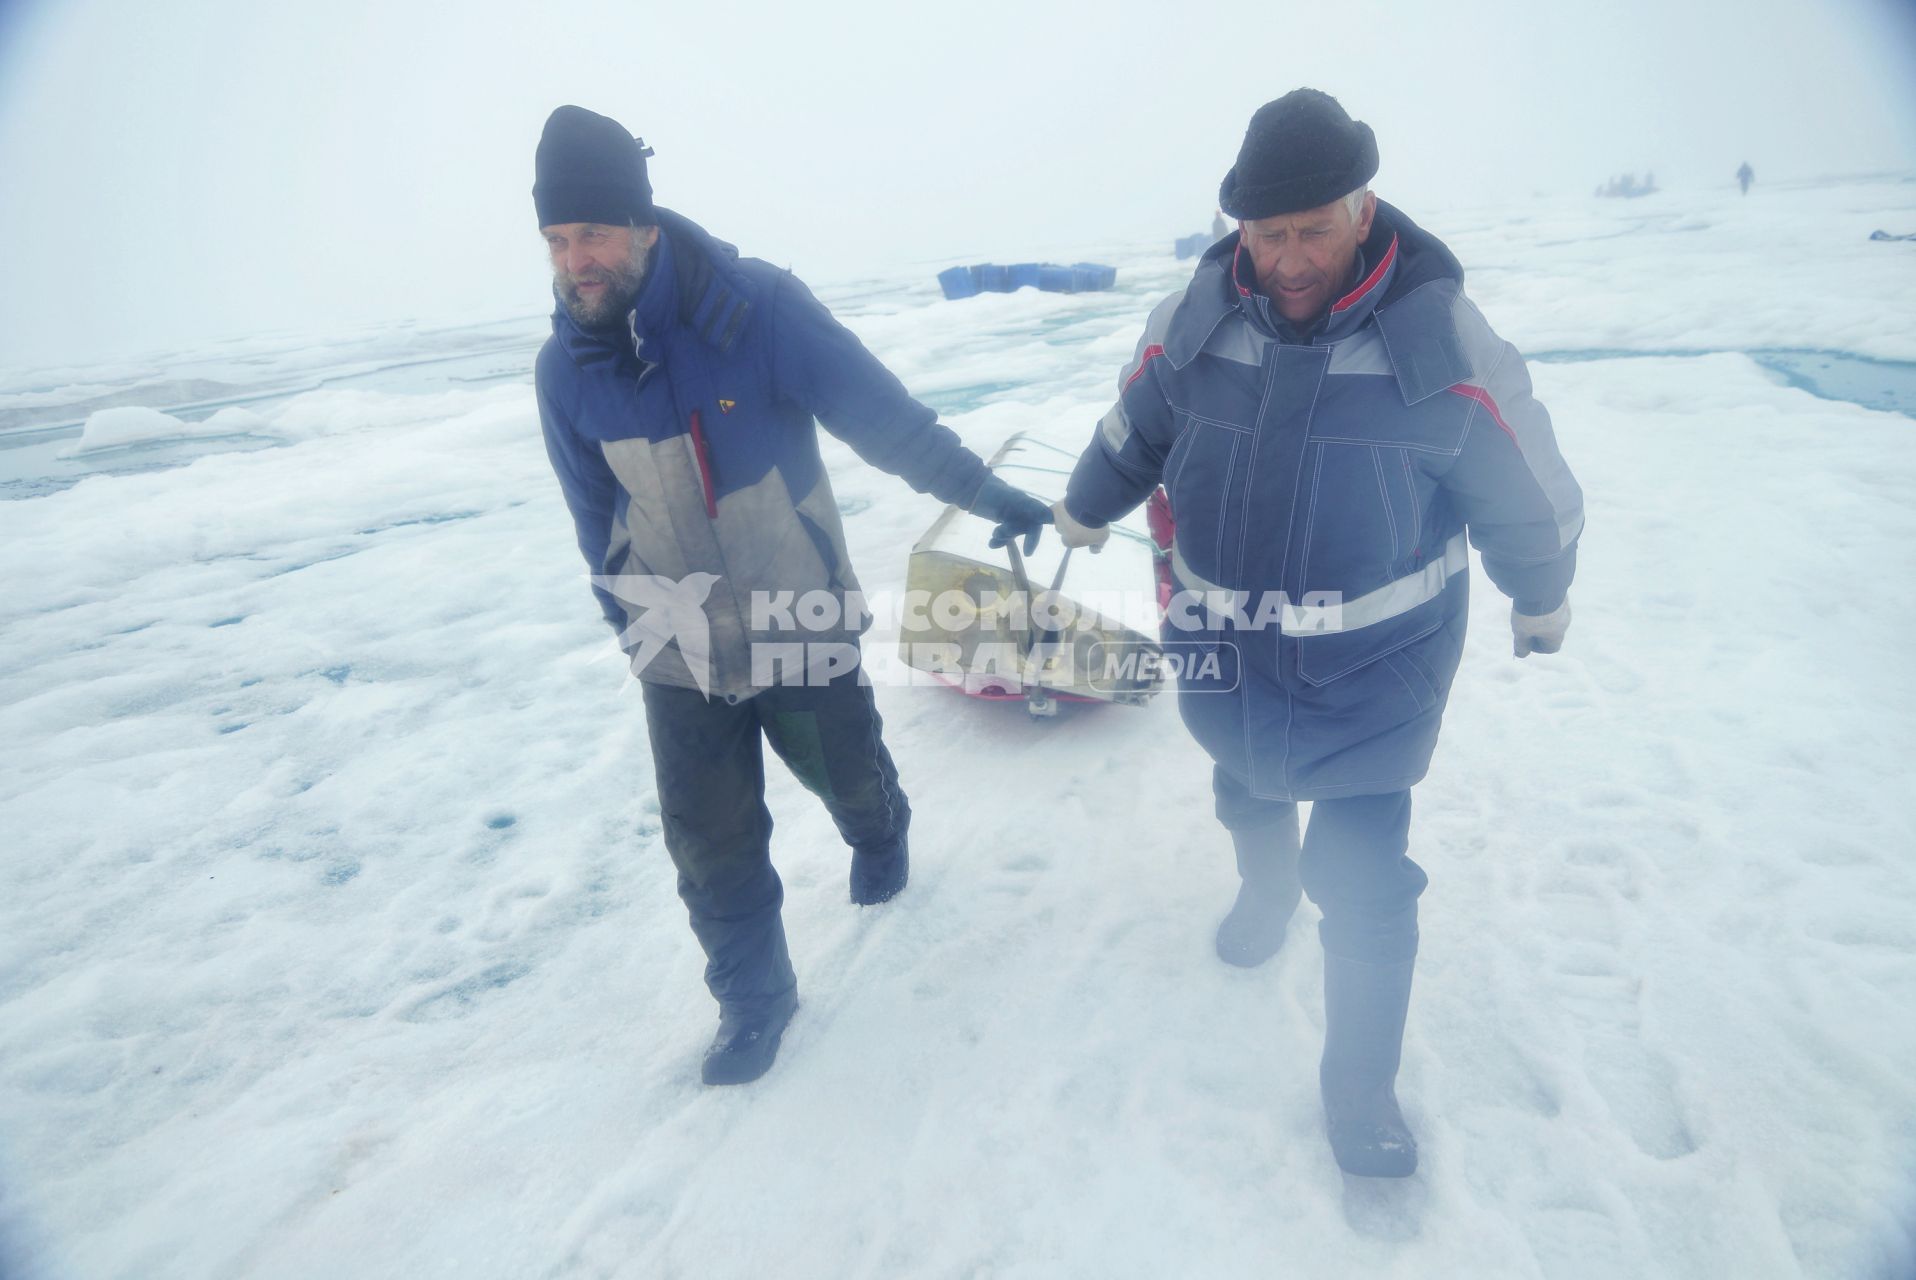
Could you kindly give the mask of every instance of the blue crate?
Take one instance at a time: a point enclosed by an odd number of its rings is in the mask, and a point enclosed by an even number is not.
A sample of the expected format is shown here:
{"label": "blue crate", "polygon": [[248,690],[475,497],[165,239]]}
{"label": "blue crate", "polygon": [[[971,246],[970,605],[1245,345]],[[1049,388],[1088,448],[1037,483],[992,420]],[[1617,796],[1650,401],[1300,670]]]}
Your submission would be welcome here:
{"label": "blue crate", "polygon": [[1043,264],[1040,268],[1039,288],[1046,291],[1068,293],[1076,291],[1076,278],[1071,268],[1052,264]]}
{"label": "blue crate", "polygon": [[1072,268],[1077,280],[1077,291],[1097,291],[1109,289],[1114,286],[1116,277],[1116,268],[1106,265],[1091,263],[1075,263]]}
{"label": "blue crate", "polygon": [[969,297],[982,292],[1009,292],[1028,286],[1054,292],[1071,293],[1109,289],[1115,285],[1116,268],[1102,264],[1080,263],[1068,267],[1049,263],[1019,263],[1010,265],[986,264],[951,268],[939,274],[938,279],[947,299]]}
{"label": "blue crate", "polygon": [[940,272],[937,278],[946,300],[955,300],[975,296],[979,290],[973,268],[966,266],[958,266]]}

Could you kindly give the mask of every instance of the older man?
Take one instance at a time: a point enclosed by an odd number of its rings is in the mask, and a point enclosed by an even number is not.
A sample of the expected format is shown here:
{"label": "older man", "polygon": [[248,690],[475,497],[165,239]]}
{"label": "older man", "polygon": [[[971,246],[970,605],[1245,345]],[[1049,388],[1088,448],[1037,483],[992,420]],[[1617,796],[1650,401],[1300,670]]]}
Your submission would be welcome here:
{"label": "older man", "polygon": [[[1023,536],[1029,551],[1050,515],[1044,504],[997,479],[789,273],[751,258],[653,202],[644,146],[613,119],[565,105],[549,117],[537,150],[534,201],[552,263],[558,305],[536,367],[537,397],[548,455],[562,485],[599,604],[642,682],[663,830],[721,1019],[701,1072],[706,1084],[744,1083],[768,1070],[798,1000],[781,919],[782,885],[770,861],[762,739],[824,803],[851,850],[850,897],[857,904],[880,904],[906,885],[909,808],[857,659],[857,637],[867,623],[815,432],[814,417],[868,461],[925,492],[997,522],[992,545]],[[836,601],[821,629],[797,637],[780,629],[795,597]],[[797,641],[808,660],[788,659]]]}
{"label": "older man", "polygon": [[[1514,653],[1556,652],[1564,636],[1583,503],[1515,348],[1498,338],[1462,291],[1462,268],[1442,243],[1367,190],[1379,164],[1374,134],[1325,93],[1302,88],[1257,110],[1219,198],[1240,229],[1205,253],[1189,285],[1157,306],[1120,381],[1120,396],[1077,465],[1056,515],[1066,543],[1087,546],[1163,482],[1175,517],[1173,618],[1192,627],[1172,637],[1218,656],[1217,678],[1185,678],[1179,704],[1189,730],[1213,758],[1217,815],[1233,837],[1242,887],[1216,938],[1224,961],[1254,966],[1277,952],[1302,891],[1323,911],[1326,1035],[1320,1077],[1329,1141],[1342,1168],[1357,1175],[1402,1176],[1415,1171],[1417,1150],[1393,1091],[1417,945],[1417,901],[1427,877],[1407,855],[1411,788],[1426,773],[1463,643],[1468,589],[1466,530],[1493,584],[1513,599]],[[1314,801],[1308,832],[1300,841],[1297,802]]]}

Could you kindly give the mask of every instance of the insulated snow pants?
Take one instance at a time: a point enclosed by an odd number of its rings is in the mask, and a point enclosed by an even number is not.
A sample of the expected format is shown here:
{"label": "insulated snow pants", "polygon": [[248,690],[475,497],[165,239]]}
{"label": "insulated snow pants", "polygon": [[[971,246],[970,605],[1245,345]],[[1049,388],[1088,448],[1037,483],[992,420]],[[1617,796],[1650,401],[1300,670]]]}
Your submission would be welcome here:
{"label": "insulated snow pants", "polygon": [[[1411,958],[1417,951],[1417,899],[1427,884],[1426,873],[1406,855],[1412,795],[1406,791],[1315,800],[1303,840],[1298,872],[1306,895],[1323,911],[1319,935],[1326,950],[1353,959],[1385,964]],[[1240,870],[1251,880],[1256,868],[1243,864],[1262,834],[1274,840],[1297,829],[1297,804],[1252,796],[1246,782],[1220,767],[1214,769],[1215,813],[1239,846]]]}
{"label": "insulated snow pants", "polygon": [[877,848],[905,836],[911,810],[884,742],[872,691],[855,669],[822,686],[775,686],[735,705],[686,689],[642,681],[665,843],[678,873],[678,890],[707,959],[706,984],[725,1011],[748,1017],[775,1004],[796,987],[781,920],[782,885],[770,859],[771,815],[764,802],[763,737],[805,787],[823,800],[843,839],[855,849]]}

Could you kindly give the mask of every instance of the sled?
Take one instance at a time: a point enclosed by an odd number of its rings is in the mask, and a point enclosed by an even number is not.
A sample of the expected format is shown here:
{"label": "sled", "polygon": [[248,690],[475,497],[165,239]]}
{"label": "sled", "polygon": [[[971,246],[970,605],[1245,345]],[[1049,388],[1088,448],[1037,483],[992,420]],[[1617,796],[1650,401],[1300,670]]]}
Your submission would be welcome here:
{"label": "sled", "polygon": [[[902,661],[976,698],[1023,701],[1033,716],[1054,715],[1061,701],[1142,705],[1164,686],[1163,650],[1156,637],[1165,604],[1161,583],[1168,580],[1168,536],[1161,547],[1141,512],[1111,525],[1111,536],[1099,552],[1065,549],[1054,530],[1046,530],[1035,553],[1025,556],[1017,546],[990,548],[991,524],[953,505],[945,510],[911,549],[907,575],[908,599],[926,602],[900,634]],[[1010,438],[987,462],[994,474],[1049,503],[1061,497],[1077,455],[1021,433]]]}

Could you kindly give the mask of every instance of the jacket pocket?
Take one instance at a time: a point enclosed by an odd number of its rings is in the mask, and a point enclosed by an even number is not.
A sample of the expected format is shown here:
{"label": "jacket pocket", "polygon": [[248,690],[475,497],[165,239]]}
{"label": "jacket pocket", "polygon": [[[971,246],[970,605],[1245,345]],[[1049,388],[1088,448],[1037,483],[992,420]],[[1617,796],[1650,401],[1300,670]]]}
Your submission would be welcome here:
{"label": "jacket pocket", "polygon": [[1396,619],[1359,629],[1296,637],[1297,673],[1305,683],[1321,687],[1422,640],[1436,632],[1443,624],[1441,597]]}
{"label": "jacket pocket", "polygon": [[1406,535],[1389,490],[1389,478],[1376,449],[1346,445],[1317,445],[1315,464],[1310,471],[1302,588],[1305,592],[1340,591],[1354,596],[1386,583],[1398,574],[1401,555],[1415,535]]}
{"label": "jacket pocket", "polygon": [[801,510],[794,508],[794,512],[801,526],[809,537],[817,551],[828,582],[835,587],[840,585],[841,577],[838,557],[829,537],[810,516]]}
{"label": "jacket pocket", "polygon": [[1438,704],[1440,694],[1428,669],[1414,659],[1412,649],[1407,646],[1382,655],[1381,660],[1402,683],[1406,692],[1415,704],[1419,713],[1428,711]]}
{"label": "jacket pocket", "polygon": [[1444,704],[1459,666],[1468,596],[1463,581],[1453,579],[1448,591],[1397,618],[1355,630],[1299,637],[1296,641],[1296,672],[1305,684],[1319,688],[1363,673],[1362,684],[1402,689],[1421,711]]}
{"label": "jacket pocket", "polygon": [[1220,536],[1241,455],[1247,456],[1253,433],[1245,429],[1191,416],[1167,457],[1164,486],[1177,523],[1177,541],[1192,569],[1212,579],[1222,574]]}

